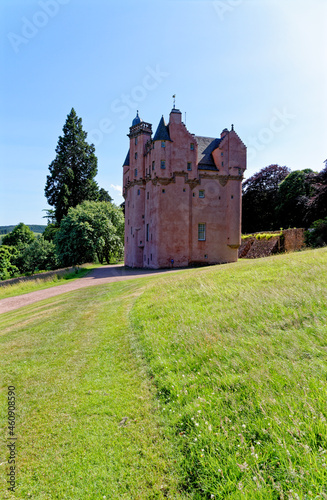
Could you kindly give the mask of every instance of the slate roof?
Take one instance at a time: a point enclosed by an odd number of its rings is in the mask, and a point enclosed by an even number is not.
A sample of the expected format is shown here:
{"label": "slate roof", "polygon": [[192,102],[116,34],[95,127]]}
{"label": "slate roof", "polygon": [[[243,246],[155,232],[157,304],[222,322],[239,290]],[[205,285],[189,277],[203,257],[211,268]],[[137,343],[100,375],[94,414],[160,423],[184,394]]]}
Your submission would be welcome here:
{"label": "slate roof", "polygon": [[130,164],[130,151],[129,149],[125,160],[123,166],[129,166]]}
{"label": "slate roof", "polygon": [[159,140],[164,141],[171,141],[169,134],[169,129],[165,122],[164,117],[162,116],[155,134],[153,138],[153,141]]}
{"label": "slate roof", "polygon": [[198,169],[211,170],[218,170],[215,164],[211,153],[219,146],[222,139],[199,136],[195,136],[195,140],[197,141],[198,147],[198,159],[197,157],[198,165]]}
{"label": "slate roof", "polygon": [[139,117],[139,113],[137,110],[137,114],[136,116],[133,120],[132,122],[132,126],[134,126],[142,122],[143,120]]}

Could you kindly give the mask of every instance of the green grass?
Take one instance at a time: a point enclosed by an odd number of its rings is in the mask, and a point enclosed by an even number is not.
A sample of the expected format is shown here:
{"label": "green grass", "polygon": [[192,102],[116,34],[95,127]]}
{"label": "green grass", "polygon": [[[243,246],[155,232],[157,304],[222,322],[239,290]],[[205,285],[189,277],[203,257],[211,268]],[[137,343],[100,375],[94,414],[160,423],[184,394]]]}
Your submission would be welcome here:
{"label": "green grass", "polygon": [[77,271],[69,272],[63,275],[55,275],[48,278],[44,279],[42,277],[34,279],[30,281],[23,281],[19,283],[11,284],[0,286],[0,300],[4,298],[16,296],[24,294],[35,291],[41,290],[55,286],[61,285],[75,280],[84,276],[94,268],[98,267],[98,265],[90,264],[86,264]]}
{"label": "green grass", "polygon": [[[16,498],[57,499],[150,499],[154,498],[191,499],[294,499],[327,498],[327,435],[326,429],[327,361],[327,249],[320,249],[141,279],[75,291],[1,316],[1,424],[5,435],[6,387],[11,384],[17,387],[17,432],[19,449]],[[118,425],[127,416],[126,425]],[[5,487],[4,473],[0,485]]]}

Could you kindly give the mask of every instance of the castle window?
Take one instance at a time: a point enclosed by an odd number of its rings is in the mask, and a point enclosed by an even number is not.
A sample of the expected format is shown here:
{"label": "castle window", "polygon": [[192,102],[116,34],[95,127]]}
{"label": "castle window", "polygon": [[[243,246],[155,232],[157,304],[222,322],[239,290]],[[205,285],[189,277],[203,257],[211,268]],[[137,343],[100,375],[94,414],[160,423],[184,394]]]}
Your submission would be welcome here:
{"label": "castle window", "polygon": [[165,189],[162,189],[162,193],[165,193]]}
{"label": "castle window", "polygon": [[185,190],[187,189],[183,188],[183,192],[187,191]]}
{"label": "castle window", "polygon": [[164,148],[165,148],[166,143],[164,142],[166,141],[161,141],[161,147]]}
{"label": "castle window", "polygon": [[152,171],[154,171],[155,167],[155,161],[152,161]]}
{"label": "castle window", "polygon": [[165,163],[165,161],[163,160],[161,160],[161,169],[165,169],[166,168]]}
{"label": "castle window", "polygon": [[149,224],[147,224],[146,227],[146,240],[148,243],[149,239]]}
{"label": "castle window", "polygon": [[147,199],[149,199],[149,192],[147,192]]}
{"label": "castle window", "polygon": [[203,190],[199,190],[199,198],[205,198],[205,191]]}
{"label": "castle window", "polygon": [[135,168],[134,172],[134,176],[137,177],[137,168]]}
{"label": "castle window", "polygon": [[231,195],[231,199],[235,198],[233,197],[235,196]]}
{"label": "castle window", "polygon": [[135,154],[135,159],[137,159],[137,151]]}
{"label": "castle window", "polygon": [[224,166],[224,162],[222,160],[222,166]]}
{"label": "castle window", "polygon": [[192,170],[192,163],[191,162],[187,162],[187,169],[188,171]]}
{"label": "castle window", "polygon": [[201,241],[205,241],[206,239],[206,224],[204,223],[199,223],[198,226],[198,240]]}
{"label": "castle window", "polygon": [[221,156],[223,156],[223,154],[225,153],[221,152]]}
{"label": "castle window", "polygon": [[190,145],[190,149],[193,150],[194,150],[194,143],[191,143]]}
{"label": "castle window", "polygon": [[193,197],[195,197],[195,193],[193,191]]}
{"label": "castle window", "polygon": [[138,138],[136,137],[135,137],[135,144],[136,146],[138,142]]}
{"label": "castle window", "polygon": [[138,189],[137,194],[140,195],[140,189]]}

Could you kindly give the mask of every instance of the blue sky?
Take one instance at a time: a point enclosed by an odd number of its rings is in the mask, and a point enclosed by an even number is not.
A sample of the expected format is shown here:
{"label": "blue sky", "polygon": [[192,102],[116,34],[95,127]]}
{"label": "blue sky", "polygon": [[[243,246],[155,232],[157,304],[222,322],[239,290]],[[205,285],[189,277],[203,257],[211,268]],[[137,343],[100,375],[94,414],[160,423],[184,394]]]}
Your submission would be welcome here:
{"label": "blue sky", "polygon": [[43,210],[49,208],[43,193],[49,165],[55,156],[55,148],[68,114],[73,106],[81,119],[89,141],[95,143],[98,160],[97,184],[107,190],[117,203],[121,203],[122,165],[128,149],[128,130],[138,108],[142,120],[152,123],[154,132],[162,115],[168,120],[173,94],[189,131],[198,135],[219,137],[221,130],[234,124],[235,129],[248,148],[248,167],[246,178],[271,163],[286,165],[293,170],[308,168],[320,171],[327,156],[327,93],[326,46],[327,2],[323,0],[223,0],[216,1],[162,0],[2,0],[0,8],[1,57],[2,75],[0,85],[1,112],[0,123],[1,172],[0,193],[0,225],[45,223]]}

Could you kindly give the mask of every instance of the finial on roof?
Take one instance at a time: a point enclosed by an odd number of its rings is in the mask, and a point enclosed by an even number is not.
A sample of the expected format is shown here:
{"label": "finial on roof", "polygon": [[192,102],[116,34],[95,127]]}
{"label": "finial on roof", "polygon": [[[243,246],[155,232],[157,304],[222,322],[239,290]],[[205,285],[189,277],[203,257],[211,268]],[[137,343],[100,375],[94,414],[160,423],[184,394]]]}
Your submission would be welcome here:
{"label": "finial on roof", "polygon": [[173,109],[175,109],[175,101],[176,95],[175,94],[171,97],[173,97]]}
{"label": "finial on roof", "polygon": [[137,109],[137,114],[132,123],[132,126],[134,126],[142,122],[142,118],[141,120],[139,116],[139,112]]}
{"label": "finial on roof", "polygon": [[234,128],[234,124],[231,125],[231,129],[233,132]]}

